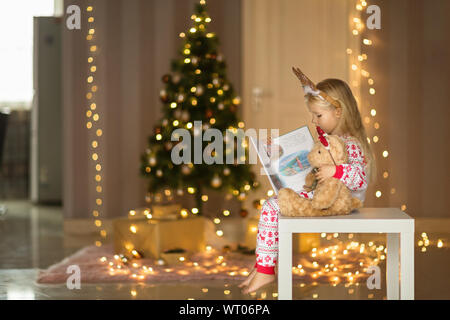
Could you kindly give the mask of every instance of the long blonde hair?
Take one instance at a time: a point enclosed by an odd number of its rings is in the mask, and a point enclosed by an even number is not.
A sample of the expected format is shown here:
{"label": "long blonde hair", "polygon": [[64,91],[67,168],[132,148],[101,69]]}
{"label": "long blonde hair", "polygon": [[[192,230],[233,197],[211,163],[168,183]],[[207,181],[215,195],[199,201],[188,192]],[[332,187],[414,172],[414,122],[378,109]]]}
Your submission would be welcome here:
{"label": "long blonde hair", "polygon": [[[338,125],[338,130],[343,133],[355,137],[358,141],[363,150],[367,164],[368,174],[372,183],[376,180],[376,162],[373,150],[368,140],[365,128],[363,124],[356,100],[355,99],[349,86],[344,81],[337,79],[325,79],[317,84],[316,86],[319,90],[323,91],[339,102],[342,108],[342,115],[340,118]],[[305,101],[308,107],[309,107],[310,102],[333,111],[336,107],[326,101],[321,100],[319,97],[308,94],[305,97]]]}

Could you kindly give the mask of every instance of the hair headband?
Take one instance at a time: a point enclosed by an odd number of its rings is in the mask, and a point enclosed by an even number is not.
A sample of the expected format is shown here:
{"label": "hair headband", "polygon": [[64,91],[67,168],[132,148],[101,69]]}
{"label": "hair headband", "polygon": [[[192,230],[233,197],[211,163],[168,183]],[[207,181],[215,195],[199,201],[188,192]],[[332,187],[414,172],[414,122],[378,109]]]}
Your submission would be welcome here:
{"label": "hair headband", "polygon": [[337,108],[341,107],[340,103],[336,100],[334,99],[323,91],[319,90],[311,80],[298,68],[291,67],[294,73],[301,82],[305,95],[310,94],[318,97],[325,101],[326,100],[327,101]]}

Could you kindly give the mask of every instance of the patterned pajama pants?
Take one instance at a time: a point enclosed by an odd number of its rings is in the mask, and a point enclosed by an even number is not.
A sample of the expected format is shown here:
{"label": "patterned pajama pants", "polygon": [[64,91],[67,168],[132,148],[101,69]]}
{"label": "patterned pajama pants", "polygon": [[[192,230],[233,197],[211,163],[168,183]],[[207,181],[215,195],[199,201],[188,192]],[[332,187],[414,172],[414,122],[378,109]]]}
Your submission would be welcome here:
{"label": "patterned pajama pants", "polygon": [[[260,217],[258,227],[256,246],[256,262],[255,266],[258,272],[268,274],[275,274],[274,270],[278,257],[278,221],[280,213],[280,209],[278,205],[278,196],[273,196],[265,201],[261,209]],[[312,198],[314,192],[305,192],[304,190],[296,192],[304,198]]]}

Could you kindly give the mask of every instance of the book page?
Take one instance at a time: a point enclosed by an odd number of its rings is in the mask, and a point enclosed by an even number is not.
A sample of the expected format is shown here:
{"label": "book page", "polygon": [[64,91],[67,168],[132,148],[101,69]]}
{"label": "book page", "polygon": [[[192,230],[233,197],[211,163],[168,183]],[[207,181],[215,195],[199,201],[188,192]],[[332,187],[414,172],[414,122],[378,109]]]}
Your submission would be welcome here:
{"label": "book page", "polygon": [[[305,183],[306,176],[312,169],[307,158],[308,153],[312,150],[314,143],[313,138],[307,126],[304,126],[299,128],[278,137],[271,139],[271,144],[269,147],[266,141],[258,141],[258,156],[267,175],[274,191],[278,196],[278,191],[282,188],[290,188],[296,191],[302,190]],[[255,148],[256,144],[252,137],[252,142]]]}

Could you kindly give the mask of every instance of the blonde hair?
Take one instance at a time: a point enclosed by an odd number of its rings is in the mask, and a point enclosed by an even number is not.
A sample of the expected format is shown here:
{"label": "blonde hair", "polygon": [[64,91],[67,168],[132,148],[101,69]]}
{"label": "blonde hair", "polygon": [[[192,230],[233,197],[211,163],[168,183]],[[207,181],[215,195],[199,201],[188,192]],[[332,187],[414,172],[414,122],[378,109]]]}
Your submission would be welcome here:
{"label": "blonde hair", "polygon": [[[376,163],[373,149],[369,143],[364,125],[363,125],[357,103],[347,83],[338,79],[325,79],[317,84],[316,86],[319,90],[323,91],[333,98],[338,101],[342,108],[342,115],[340,118],[337,129],[342,133],[347,134],[356,138],[363,150],[367,164],[368,174],[372,183],[376,180]],[[334,110],[337,108],[330,103],[310,94],[305,94],[305,101],[309,109],[309,104],[312,103],[330,110]]]}

